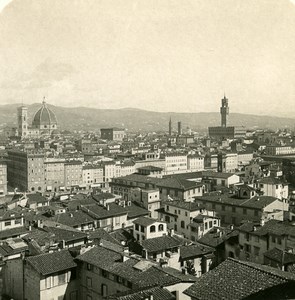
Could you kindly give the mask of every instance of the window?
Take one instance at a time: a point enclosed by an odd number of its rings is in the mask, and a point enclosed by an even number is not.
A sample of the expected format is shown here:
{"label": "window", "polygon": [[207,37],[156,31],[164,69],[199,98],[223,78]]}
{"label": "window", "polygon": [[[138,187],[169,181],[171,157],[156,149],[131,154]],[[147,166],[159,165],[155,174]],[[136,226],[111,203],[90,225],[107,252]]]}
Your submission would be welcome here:
{"label": "window", "polygon": [[213,226],[212,221],[209,221],[209,228],[211,228]]}
{"label": "window", "polygon": [[209,229],[208,228],[208,223],[206,221],[205,226],[205,230]]}
{"label": "window", "polygon": [[88,277],[86,277],[86,281],[87,287],[92,287],[92,278]]}
{"label": "window", "polygon": [[153,225],[150,227],[150,231],[151,233],[156,231],[156,229],[155,225]]}
{"label": "window", "polygon": [[188,216],[188,212],[185,212],[185,216]]}
{"label": "window", "polygon": [[245,208],[243,208],[243,214],[246,215],[247,213],[247,209]]}
{"label": "window", "polygon": [[135,230],[139,231],[139,225],[137,224],[135,224]]}
{"label": "window", "polygon": [[70,294],[70,300],[77,300],[78,298],[78,292],[76,291],[72,291]]}
{"label": "window", "polygon": [[277,238],[277,242],[280,246],[282,243],[281,237],[279,237]]}
{"label": "window", "polygon": [[247,244],[245,244],[245,252],[251,252],[251,246]]}
{"label": "window", "polygon": [[163,223],[162,225],[161,223],[158,227],[158,231],[163,231],[164,229]]}
{"label": "window", "polygon": [[185,222],[183,221],[181,221],[181,228],[185,228]]}
{"label": "window", "polygon": [[60,273],[62,274],[58,274],[58,285],[65,284],[66,282],[66,273]]}
{"label": "window", "polygon": [[4,224],[4,226],[10,226],[11,225],[11,221],[6,221]]}
{"label": "window", "polygon": [[260,248],[255,246],[254,247],[254,254],[255,256],[259,256],[259,252]]}
{"label": "window", "polygon": [[46,277],[45,281],[45,285],[47,289],[51,288],[51,276],[47,277]]}
{"label": "window", "polygon": [[87,270],[92,271],[93,270],[93,266],[91,264],[87,264]]}

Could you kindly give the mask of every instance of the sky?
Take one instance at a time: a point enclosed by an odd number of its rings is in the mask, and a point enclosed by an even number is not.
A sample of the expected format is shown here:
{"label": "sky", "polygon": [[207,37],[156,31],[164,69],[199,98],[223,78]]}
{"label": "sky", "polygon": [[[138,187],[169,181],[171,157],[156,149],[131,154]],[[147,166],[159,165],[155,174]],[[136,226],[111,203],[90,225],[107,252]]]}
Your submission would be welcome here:
{"label": "sky", "polygon": [[131,107],[157,111],[192,112],[206,112],[219,111],[220,101],[224,94],[229,98],[230,112],[271,115],[295,115],[295,1],[285,0],[104,0],[0,0],[0,104],[41,102],[44,95],[50,104],[71,107],[82,106],[113,109]]}

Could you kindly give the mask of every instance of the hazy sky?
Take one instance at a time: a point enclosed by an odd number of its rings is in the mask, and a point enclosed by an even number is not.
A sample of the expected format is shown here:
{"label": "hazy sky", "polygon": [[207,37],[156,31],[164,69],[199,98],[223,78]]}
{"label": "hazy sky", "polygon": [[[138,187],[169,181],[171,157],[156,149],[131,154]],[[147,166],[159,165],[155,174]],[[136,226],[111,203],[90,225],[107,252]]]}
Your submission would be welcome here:
{"label": "hazy sky", "polygon": [[[0,104],[22,102],[26,103],[41,102],[44,95],[50,104],[66,106],[89,106],[99,108],[111,108],[134,107],[152,110],[197,112],[206,111],[218,111],[224,91],[230,101],[230,111],[263,114],[281,114],[295,112],[295,4],[288,0],[110,0],[14,0],[0,12]],[[4,4],[10,1],[4,0],[0,5],[0,11]]]}

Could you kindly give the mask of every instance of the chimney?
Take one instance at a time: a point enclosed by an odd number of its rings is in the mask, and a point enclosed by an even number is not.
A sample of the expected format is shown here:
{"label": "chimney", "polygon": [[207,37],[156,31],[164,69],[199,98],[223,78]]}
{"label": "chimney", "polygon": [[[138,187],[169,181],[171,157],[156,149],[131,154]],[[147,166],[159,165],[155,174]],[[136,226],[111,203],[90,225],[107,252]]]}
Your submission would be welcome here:
{"label": "chimney", "polygon": [[234,225],[232,223],[230,226],[230,230],[233,230],[234,229]]}
{"label": "chimney", "polygon": [[182,270],[182,274],[186,275],[187,273],[187,272],[186,268],[182,268],[181,272]]}
{"label": "chimney", "polygon": [[174,229],[171,228],[169,232],[169,236],[173,236],[174,234]]}
{"label": "chimney", "polygon": [[71,212],[69,215],[72,219],[73,215]]}
{"label": "chimney", "polygon": [[106,208],[109,212],[110,209],[109,204],[107,204]]}
{"label": "chimney", "polygon": [[257,227],[255,226],[253,226],[253,231],[256,231],[257,229]]}
{"label": "chimney", "polygon": [[266,220],[262,219],[260,221],[260,226],[264,226],[265,225],[265,221]]}

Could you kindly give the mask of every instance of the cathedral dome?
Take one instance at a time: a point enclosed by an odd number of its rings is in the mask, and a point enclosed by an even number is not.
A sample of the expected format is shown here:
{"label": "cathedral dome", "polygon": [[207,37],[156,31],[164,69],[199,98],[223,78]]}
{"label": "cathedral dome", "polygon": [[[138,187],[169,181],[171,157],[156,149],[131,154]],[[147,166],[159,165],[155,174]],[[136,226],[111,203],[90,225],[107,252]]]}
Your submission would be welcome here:
{"label": "cathedral dome", "polygon": [[33,119],[32,125],[35,127],[51,128],[55,128],[57,125],[57,120],[56,116],[53,111],[50,110],[47,106],[45,101],[43,101],[42,106],[35,114],[34,118]]}

